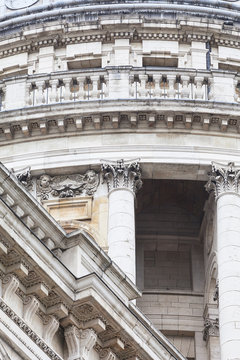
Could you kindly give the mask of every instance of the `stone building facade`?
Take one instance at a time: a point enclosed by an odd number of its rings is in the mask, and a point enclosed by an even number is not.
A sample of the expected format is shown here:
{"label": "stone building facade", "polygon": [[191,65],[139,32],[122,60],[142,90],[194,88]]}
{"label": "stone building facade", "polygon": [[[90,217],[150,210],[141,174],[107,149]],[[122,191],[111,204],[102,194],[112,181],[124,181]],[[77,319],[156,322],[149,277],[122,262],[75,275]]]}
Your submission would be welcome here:
{"label": "stone building facade", "polygon": [[0,329],[0,360],[240,360],[240,255],[239,251],[240,223],[240,1],[214,0],[103,1],[57,0],[0,0]]}

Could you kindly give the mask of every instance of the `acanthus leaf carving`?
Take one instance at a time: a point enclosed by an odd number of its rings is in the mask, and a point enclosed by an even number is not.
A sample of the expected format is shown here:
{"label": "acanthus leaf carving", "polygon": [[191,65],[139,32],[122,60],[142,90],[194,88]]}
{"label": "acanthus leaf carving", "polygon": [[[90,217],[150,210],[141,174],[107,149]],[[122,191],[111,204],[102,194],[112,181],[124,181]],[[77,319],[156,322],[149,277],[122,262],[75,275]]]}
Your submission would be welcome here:
{"label": "acanthus leaf carving", "polygon": [[208,192],[214,191],[215,197],[217,199],[219,195],[227,192],[240,194],[240,168],[236,167],[234,163],[230,162],[226,165],[212,162],[212,171],[207,175],[209,175],[209,179],[205,187]]}
{"label": "acanthus leaf carving", "polygon": [[30,167],[24,169],[17,171],[19,172],[14,172],[15,175],[20,183],[29,191],[31,191],[33,187],[33,181],[31,173],[31,171]]}
{"label": "acanthus leaf carving", "polygon": [[108,191],[119,188],[126,188],[130,189],[135,193],[140,189],[142,185],[141,174],[141,170],[139,162],[136,160],[125,161],[122,159],[115,162],[104,161],[101,168],[103,173],[103,182],[106,182],[108,187]]}
{"label": "acanthus leaf carving", "polygon": [[73,197],[85,194],[85,195],[92,196],[95,192],[99,184],[99,174],[92,170],[88,170],[84,175],[78,174],[60,176],[56,176],[52,177],[46,174],[41,175],[37,180],[37,195],[43,200],[47,200],[50,196],[54,197],[65,198]]}
{"label": "acanthus leaf carving", "polygon": [[204,324],[203,336],[203,340],[206,341],[208,340],[209,336],[219,336],[219,322],[218,318],[214,319],[206,318]]}

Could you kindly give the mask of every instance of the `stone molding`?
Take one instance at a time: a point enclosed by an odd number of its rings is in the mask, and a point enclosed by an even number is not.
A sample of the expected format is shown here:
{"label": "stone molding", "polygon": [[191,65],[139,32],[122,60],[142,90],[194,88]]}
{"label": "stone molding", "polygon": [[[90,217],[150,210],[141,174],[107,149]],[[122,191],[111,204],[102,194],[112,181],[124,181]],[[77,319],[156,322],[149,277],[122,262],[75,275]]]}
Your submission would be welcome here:
{"label": "stone molding", "polygon": [[218,337],[219,335],[219,322],[218,318],[214,319],[207,318],[204,323],[203,338],[204,341],[208,341],[209,337],[212,336]]}
{"label": "stone molding", "polygon": [[212,162],[212,169],[209,175],[209,179],[206,185],[206,190],[209,192],[213,191],[216,199],[221,195],[225,193],[233,193],[240,194],[240,167],[235,166],[235,164],[230,161],[227,165],[218,163]]}
{"label": "stone molding", "polygon": [[138,160],[133,160],[125,161],[122,159],[115,162],[105,161],[102,163],[101,169],[103,173],[103,181],[107,183],[109,193],[113,189],[123,188],[128,189],[136,193],[140,189],[142,185],[141,174],[141,169]]}

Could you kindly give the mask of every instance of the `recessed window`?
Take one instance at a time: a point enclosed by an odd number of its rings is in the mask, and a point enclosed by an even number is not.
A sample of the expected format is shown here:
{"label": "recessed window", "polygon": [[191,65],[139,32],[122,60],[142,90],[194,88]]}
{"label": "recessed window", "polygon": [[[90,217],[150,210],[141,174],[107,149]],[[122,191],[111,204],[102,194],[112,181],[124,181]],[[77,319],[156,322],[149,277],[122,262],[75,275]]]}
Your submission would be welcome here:
{"label": "recessed window", "polygon": [[221,70],[233,71],[240,72],[240,65],[235,65],[224,63],[219,63],[218,68],[219,66],[220,71]]}
{"label": "recessed window", "polygon": [[176,290],[174,289],[183,290],[191,290],[191,272],[190,249],[183,251],[144,251],[144,289],[157,289]]}
{"label": "recessed window", "polygon": [[178,67],[178,59],[176,58],[169,58],[151,57],[143,57],[143,66],[161,67]]}
{"label": "recessed window", "polygon": [[68,62],[68,69],[71,70],[75,70],[91,68],[101,68],[101,59],[88,59],[86,60],[81,60]]}

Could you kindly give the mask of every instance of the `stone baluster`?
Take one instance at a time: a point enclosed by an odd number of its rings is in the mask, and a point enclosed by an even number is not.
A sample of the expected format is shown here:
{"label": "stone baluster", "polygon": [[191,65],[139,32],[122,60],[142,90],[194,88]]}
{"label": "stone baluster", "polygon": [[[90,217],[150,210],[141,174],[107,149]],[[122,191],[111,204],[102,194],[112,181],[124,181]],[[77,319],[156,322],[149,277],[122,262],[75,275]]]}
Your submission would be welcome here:
{"label": "stone baluster", "polygon": [[195,99],[200,100],[204,98],[204,91],[203,84],[204,78],[202,77],[196,76],[195,79],[195,83],[196,87],[195,92]]}
{"label": "stone baluster", "polygon": [[148,75],[144,74],[140,74],[139,77],[140,81],[139,92],[139,96],[143,98],[147,97],[148,91],[146,88],[146,84],[148,77]]}
{"label": "stone baluster", "polygon": [[104,76],[104,78],[105,82],[103,84],[104,94],[105,96],[103,97],[108,98],[109,96],[109,78],[108,74]]}
{"label": "stone baluster", "polygon": [[189,98],[190,94],[189,84],[190,80],[190,76],[183,75],[185,76],[181,76],[182,84],[181,94],[181,98]]}
{"label": "stone baluster", "polygon": [[79,85],[79,90],[77,96],[79,100],[83,100],[84,98],[84,86],[85,76],[79,76],[78,78],[77,76],[77,81]]}
{"label": "stone baluster", "polygon": [[135,258],[135,213],[134,206],[135,194],[142,184],[140,167],[138,161],[131,161],[125,162],[122,160],[115,162],[102,164],[103,179],[105,180],[108,186],[109,196],[108,236],[108,245],[109,249],[108,253],[111,258],[125,273],[135,284],[135,267],[136,263]]}
{"label": "stone baluster", "polygon": [[206,186],[208,191],[214,190],[217,206],[217,256],[218,264],[219,292],[219,326],[220,340],[221,360],[240,359],[240,310],[239,306],[240,302],[240,247],[239,247],[240,233],[240,167],[236,167],[232,162],[227,165],[212,163],[212,170],[209,176],[209,180]]}
{"label": "stone baluster", "polygon": [[168,90],[167,92],[168,98],[175,98],[176,91],[175,89],[176,75],[167,75],[168,86]]}
{"label": "stone baluster", "polygon": [[99,75],[93,75],[95,76],[91,76],[92,85],[91,96],[89,96],[93,99],[97,99],[99,97],[98,94],[99,96],[98,83],[99,79]]}
{"label": "stone baluster", "polygon": [[64,81],[64,89],[65,87],[64,96],[64,100],[66,101],[70,101],[71,99],[71,94],[70,87],[72,79],[70,78],[65,78]]}
{"label": "stone baluster", "polygon": [[153,92],[153,96],[158,98],[161,97],[162,93],[161,87],[160,86],[161,78],[162,78],[161,74],[156,74],[154,75],[155,87]]}
{"label": "stone baluster", "polygon": [[37,81],[36,84],[37,89],[36,96],[36,102],[37,104],[41,104],[45,103],[44,91],[45,81]]}
{"label": "stone baluster", "polygon": [[6,89],[6,86],[3,82],[0,86],[0,111],[1,111],[5,109],[5,101],[4,101]]}
{"label": "stone baluster", "polygon": [[54,79],[50,81],[51,90],[50,92],[49,99],[50,103],[53,103],[58,102],[58,96],[57,89],[58,83],[58,79]]}
{"label": "stone baluster", "polygon": [[26,86],[26,103],[27,107],[29,104],[30,106],[33,105],[33,92],[34,90],[32,89],[32,85],[31,83],[27,83]]}
{"label": "stone baluster", "polygon": [[135,78],[133,74],[130,74],[129,79],[129,94],[131,98],[135,98],[137,97],[136,94],[136,83]]}

